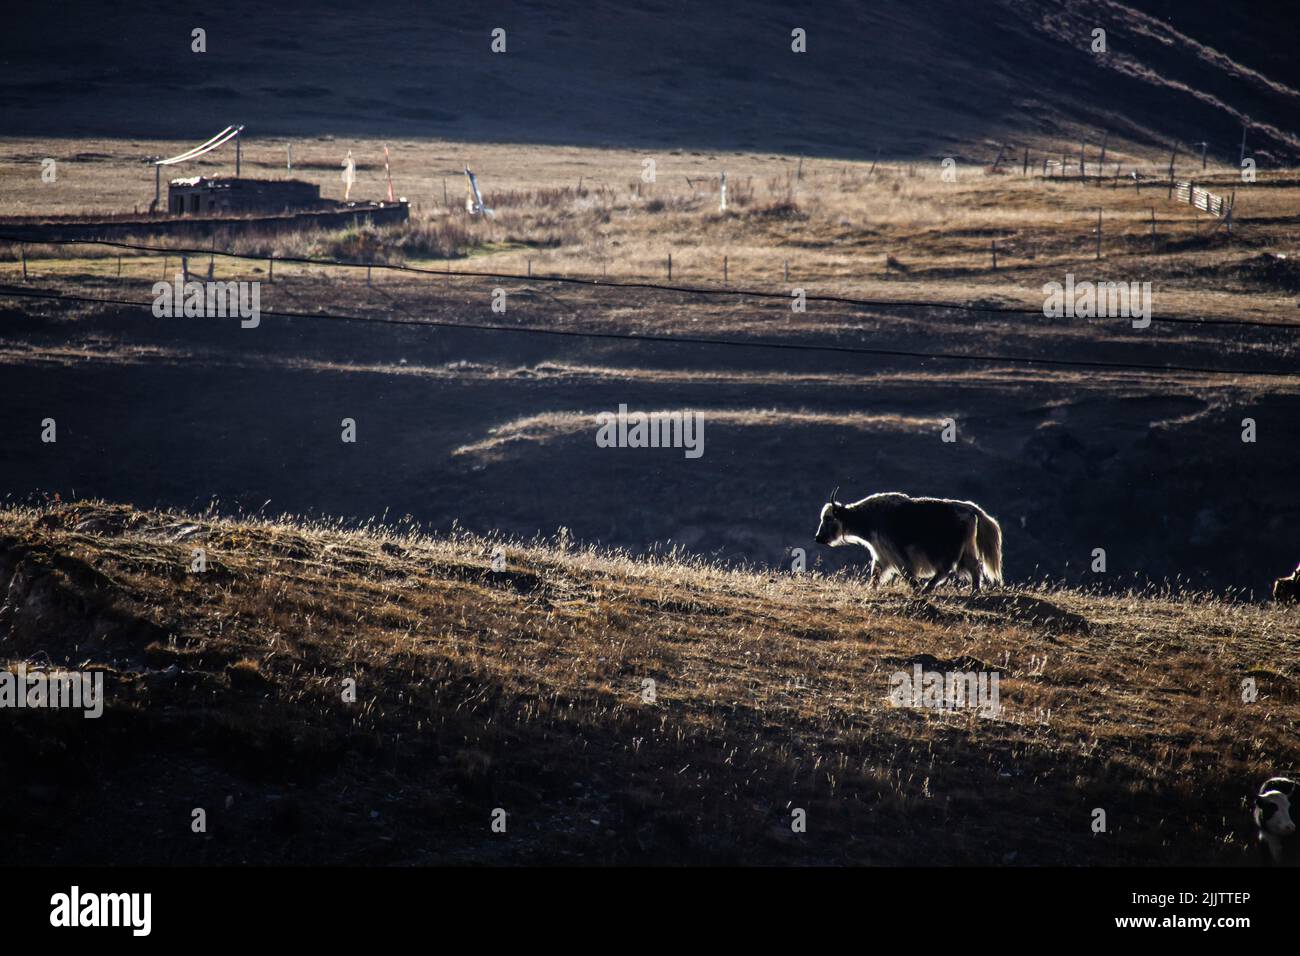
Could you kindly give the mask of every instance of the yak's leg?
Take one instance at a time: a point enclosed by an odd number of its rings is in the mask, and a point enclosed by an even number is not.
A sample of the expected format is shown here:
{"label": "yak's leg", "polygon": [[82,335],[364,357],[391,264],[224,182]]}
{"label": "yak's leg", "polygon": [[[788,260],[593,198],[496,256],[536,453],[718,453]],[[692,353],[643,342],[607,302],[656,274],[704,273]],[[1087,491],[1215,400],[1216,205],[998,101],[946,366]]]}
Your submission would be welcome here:
{"label": "yak's leg", "polygon": [[934,590],[937,586],[947,581],[951,576],[955,568],[948,568],[947,570],[937,571],[929,580],[921,590],[921,594],[927,594]]}
{"label": "yak's leg", "polygon": [[962,550],[958,560],[961,566],[970,573],[972,582],[971,589],[972,594],[978,593],[981,587],[982,565],[979,555],[977,535],[978,527],[978,519],[972,519],[969,524],[967,535]]}
{"label": "yak's leg", "polygon": [[961,562],[961,567],[971,575],[971,594],[979,593],[981,587],[982,567],[980,561],[967,551],[963,556]]}
{"label": "yak's leg", "polygon": [[883,573],[879,561],[873,561],[869,572],[868,581],[868,588],[872,590],[878,590]]}
{"label": "yak's leg", "polygon": [[921,595],[929,594],[942,580],[946,580],[949,575],[945,572],[934,574],[920,590]]}

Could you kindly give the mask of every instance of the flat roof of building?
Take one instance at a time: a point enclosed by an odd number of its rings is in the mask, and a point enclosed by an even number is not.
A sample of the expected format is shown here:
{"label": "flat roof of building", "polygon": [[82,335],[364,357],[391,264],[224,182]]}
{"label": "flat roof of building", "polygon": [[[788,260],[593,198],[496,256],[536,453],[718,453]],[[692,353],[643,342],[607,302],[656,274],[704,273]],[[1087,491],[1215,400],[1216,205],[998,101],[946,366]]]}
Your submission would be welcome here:
{"label": "flat roof of building", "polygon": [[306,181],[294,179],[257,179],[244,177],[222,176],[194,176],[196,177],[172,179],[169,184],[175,186],[191,186],[206,185],[212,187],[227,187],[245,184],[263,186],[269,185],[304,186],[315,186],[315,184]]}

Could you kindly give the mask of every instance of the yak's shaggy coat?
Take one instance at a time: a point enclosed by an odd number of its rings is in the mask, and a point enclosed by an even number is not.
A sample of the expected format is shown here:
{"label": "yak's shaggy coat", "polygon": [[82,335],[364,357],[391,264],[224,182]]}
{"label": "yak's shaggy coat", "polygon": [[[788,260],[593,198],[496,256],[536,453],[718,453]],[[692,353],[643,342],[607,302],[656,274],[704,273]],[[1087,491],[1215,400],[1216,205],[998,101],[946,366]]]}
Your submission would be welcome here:
{"label": "yak's shaggy coat", "polygon": [[1300,566],[1289,576],[1276,579],[1274,583],[1272,592],[1274,600],[1280,603],[1295,603],[1300,602]]}
{"label": "yak's shaggy coat", "polygon": [[998,586],[1002,581],[1002,530],[995,519],[973,502],[931,498],[912,498],[899,492],[878,493],[848,505],[832,500],[823,506],[816,542],[831,546],[856,543],[870,550],[873,560],[871,584],[884,583],[897,574],[915,587],[928,577],[923,589],[926,593],[955,574],[969,574],[974,592],[979,590],[983,580]]}

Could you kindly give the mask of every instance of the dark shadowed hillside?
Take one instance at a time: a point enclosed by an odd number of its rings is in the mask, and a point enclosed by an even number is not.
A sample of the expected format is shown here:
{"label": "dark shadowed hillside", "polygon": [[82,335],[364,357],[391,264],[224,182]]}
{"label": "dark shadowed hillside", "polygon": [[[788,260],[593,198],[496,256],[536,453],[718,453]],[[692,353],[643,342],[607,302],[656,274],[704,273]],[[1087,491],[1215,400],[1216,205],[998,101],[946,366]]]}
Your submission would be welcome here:
{"label": "dark shadowed hillside", "polygon": [[[1262,164],[1300,156],[1293,124],[1300,98],[1287,56],[1260,51],[1289,16],[1283,3],[1250,4],[1249,15],[1187,14],[1161,0],[1128,5],[1089,1],[823,3],[812,13],[769,0],[730,5],[731,15],[684,2],[630,0],[588,8],[550,1],[526,4],[317,4],[309,15],[279,15],[265,4],[238,0],[193,11],[169,4],[136,4],[107,13],[85,3],[58,3],[7,22],[0,38],[0,106],[6,134],[202,137],[224,122],[245,122],[252,137],[318,134],[446,137],[451,139],[780,150],[818,155],[931,155],[941,151],[985,159],[992,142],[1073,139],[1077,131],[1164,148],[1170,140],[1209,141],[1220,158],[1235,157],[1242,113],[1256,122],[1251,148]],[[1108,54],[1099,57],[1088,49],[1094,27],[1107,30]],[[791,29],[807,30],[807,54],[791,53]],[[506,54],[490,52],[490,32],[506,29]],[[207,52],[191,52],[191,30],[206,29]]]}

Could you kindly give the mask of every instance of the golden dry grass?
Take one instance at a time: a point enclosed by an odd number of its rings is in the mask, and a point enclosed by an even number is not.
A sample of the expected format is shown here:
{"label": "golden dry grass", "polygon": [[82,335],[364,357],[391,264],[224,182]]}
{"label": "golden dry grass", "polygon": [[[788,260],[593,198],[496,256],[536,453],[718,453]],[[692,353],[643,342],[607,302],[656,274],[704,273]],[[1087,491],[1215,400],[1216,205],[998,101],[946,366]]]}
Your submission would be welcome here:
{"label": "golden dry grass", "polygon": [[[1264,275],[1259,256],[1293,251],[1300,236],[1300,179],[1293,170],[1265,170],[1249,185],[1231,168],[1185,160],[1175,175],[1237,197],[1234,241],[1212,234],[1216,219],[1168,199],[1166,187],[1150,183],[1138,191],[1130,178],[1078,181],[1021,175],[1020,158],[996,173],[978,164],[959,165],[955,182],[945,182],[938,159],[846,162],[776,155],[665,152],[409,141],[392,144],[397,190],[415,203],[411,225],[363,234],[222,237],[219,246],[259,255],[310,255],[402,261],[417,265],[631,280],[666,280],[669,253],[675,282],[721,286],[725,257],[729,285],[896,299],[992,300],[1039,309],[1042,284],[1072,272],[1080,279],[1152,281],[1157,314],[1294,318],[1297,275]],[[96,157],[64,163],[58,184],[33,183],[6,196],[0,214],[122,212],[147,203],[153,185],[131,160],[148,151],[165,152],[181,144],[96,140],[60,143],[62,155]],[[342,198],[336,167],[348,148],[361,160],[353,197],[380,198],[384,188],[379,142],[295,142],[296,174],[321,183],[323,196]],[[116,251],[65,250],[32,247],[30,270],[52,278],[116,274]],[[283,176],[283,144],[252,141],[245,146],[245,175]],[[1111,149],[1105,170],[1164,177],[1166,157]],[[464,212],[463,160],[476,170],[495,219],[471,219]],[[0,149],[0,175],[20,173],[19,159],[51,151],[48,143],[9,139]],[[156,257],[123,266],[127,277],[157,276],[162,262]],[[220,157],[196,163],[188,173],[227,174],[231,163]],[[255,265],[222,262],[221,274],[253,276]],[[718,211],[719,175],[728,172],[729,209]],[[1093,256],[1098,208],[1103,214],[1102,259]],[[642,181],[643,161],[655,160],[655,182]],[[1154,248],[1149,234],[1153,209],[1158,225]],[[992,269],[992,242],[998,243],[998,269]]]}
{"label": "golden dry grass", "polygon": [[[762,429],[809,426],[839,426],[862,431],[916,431],[941,428],[943,419],[899,415],[859,414],[842,414],[796,410],[762,409],[736,410],[692,408],[688,414],[698,414],[714,425]],[[458,448],[452,454],[498,461],[507,446],[521,442],[545,443],[560,437],[590,433],[596,421],[595,415],[576,412],[550,412],[523,417],[494,427],[484,439]],[[683,414],[681,409],[645,410],[647,414]]]}
{"label": "golden dry grass", "polygon": [[[403,522],[357,530],[143,512],[93,502],[0,512],[0,570],[20,581],[0,622],[11,662],[43,651],[56,663],[110,668],[106,737],[39,734],[41,715],[25,715],[27,735],[11,761],[71,747],[69,761],[200,765],[167,785],[194,801],[198,780],[224,774],[274,789],[294,780],[288,836],[248,826],[237,853],[256,860],[453,861],[988,863],[1229,863],[1242,860],[1249,834],[1243,795],[1264,776],[1300,765],[1295,667],[1300,621],[1295,611],[1169,592],[1103,596],[1067,590],[1013,590],[973,597],[949,591],[921,601],[897,589],[870,594],[856,578],[729,571],[675,554],[648,559],[564,547],[564,542],[505,542],[467,536],[431,540]],[[898,708],[888,702],[890,674],[912,665],[1000,672],[1002,717]],[[149,813],[102,811],[95,826],[120,843],[160,825]],[[347,807],[384,806],[377,839],[341,824]],[[494,840],[487,823],[493,807],[510,813],[511,837]],[[790,831],[792,808],[808,810],[808,833]],[[208,571],[188,573],[193,548],[206,549]],[[1107,833],[1091,832],[1093,809],[1107,810]],[[172,850],[142,845],[139,859],[165,859]],[[1244,679],[1256,680],[1259,700],[1243,702]],[[346,677],[357,680],[356,704],[340,694]]]}

